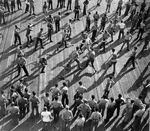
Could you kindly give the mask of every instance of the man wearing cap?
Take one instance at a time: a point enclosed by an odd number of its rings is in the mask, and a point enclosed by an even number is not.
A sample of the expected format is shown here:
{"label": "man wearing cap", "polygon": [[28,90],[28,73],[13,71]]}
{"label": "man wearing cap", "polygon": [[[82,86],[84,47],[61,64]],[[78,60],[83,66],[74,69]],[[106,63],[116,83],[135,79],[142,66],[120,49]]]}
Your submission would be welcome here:
{"label": "man wearing cap", "polygon": [[17,105],[16,107],[13,101],[11,104],[11,105],[10,109],[8,111],[11,115],[14,125],[17,125],[19,122],[19,107]]}
{"label": "man wearing cap", "polygon": [[53,118],[50,111],[47,110],[47,107],[44,107],[43,111],[41,112],[41,116],[43,123],[43,131],[47,131],[49,128],[50,122],[51,122]]}
{"label": "man wearing cap", "polygon": [[88,104],[87,100],[85,99],[84,98],[84,102],[78,106],[78,110],[81,114],[82,113],[86,120],[88,119],[91,114],[91,109],[89,105]]}
{"label": "man wearing cap", "polygon": [[54,116],[54,120],[56,123],[59,119],[59,114],[62,109],[63,109],[63,106],[61,102],[59,101],[57,95],[54,99],[54,101],[52,101],[51,105],[51,109],[53,109]]}
{"label": "man wearing cap", "polygon": [[71,122],[72,118],[73,120],[73,115],[71,110],[69,110],[69,106],[67,104],[65,107],[65,112],[64,110],[62,114],[63,126],[62,127],[64,131],[66,129],[66,125],[69,129]]}

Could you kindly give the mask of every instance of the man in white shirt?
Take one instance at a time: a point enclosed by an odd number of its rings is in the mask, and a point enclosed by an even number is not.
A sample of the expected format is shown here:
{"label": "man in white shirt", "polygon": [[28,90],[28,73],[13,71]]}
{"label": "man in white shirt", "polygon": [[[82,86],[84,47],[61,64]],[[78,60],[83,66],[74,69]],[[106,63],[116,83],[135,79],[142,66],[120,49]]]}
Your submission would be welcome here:
{"label": "man in white shirt", "polygon": [[124,30],[126,26],[125,23],[123,23],[122,19],[121,22],[119,25],[120,31],[119,32],[118,41],[120,38],[122,34],[122,38],[124,35]]}
{"label": "man in white shirt", "polygon": [[51,112],[48,111],[46,106],[45,108],[44,106],[44,110],[41,112],[41,116],[43,123],[43,130],[45,130],[43,131],[48,130],[50,122],[52,121],[53,117],[51,116]]}

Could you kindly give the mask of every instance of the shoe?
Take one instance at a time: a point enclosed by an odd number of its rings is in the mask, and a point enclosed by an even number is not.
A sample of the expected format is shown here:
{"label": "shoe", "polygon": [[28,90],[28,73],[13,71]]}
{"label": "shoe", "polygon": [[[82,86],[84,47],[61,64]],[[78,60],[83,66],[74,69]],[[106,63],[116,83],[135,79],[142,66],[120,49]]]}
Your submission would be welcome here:
{"label": "shoe", "polygon": [[49,42],[54,42],[52,40]]}
{"label": "shoe", "polygon": [[41,71],[41,73],[45,73],[45,71]]}
{"label": "shoe", "polygon": [[44,47],[40,47],[43,49],[44,49]]}

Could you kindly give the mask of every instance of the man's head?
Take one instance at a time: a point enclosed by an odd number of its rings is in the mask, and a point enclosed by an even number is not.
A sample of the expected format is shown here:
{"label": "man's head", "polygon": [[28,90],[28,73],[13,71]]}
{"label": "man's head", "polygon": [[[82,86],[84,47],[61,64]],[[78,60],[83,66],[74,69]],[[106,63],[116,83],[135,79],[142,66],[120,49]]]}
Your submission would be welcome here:
{"label": "man's head", "polygon": [[82,82],[80,80],[79,83],[80,87],[82,84]]}

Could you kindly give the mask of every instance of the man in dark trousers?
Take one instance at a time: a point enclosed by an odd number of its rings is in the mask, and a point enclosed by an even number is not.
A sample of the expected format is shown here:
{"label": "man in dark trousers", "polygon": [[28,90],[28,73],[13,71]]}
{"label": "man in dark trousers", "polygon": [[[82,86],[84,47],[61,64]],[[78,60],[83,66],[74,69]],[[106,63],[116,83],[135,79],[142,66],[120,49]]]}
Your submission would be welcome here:
{"label": "man in dark trousers", "polygon": [[19,45],[21,45],[21,38],[19,34],[20,28],[16,25],[15,24],[14,37],[15,37],[14,44],[17,45],[17,41],[19,41]]}
{"label": "man in dark trousers", "polygon": [[140,23],[139,32],[138,30],[137,40],[139,37],[139,40],[141,40],[144,33],[145,27],[145,21],[143,21]]}
{"label": "man in dark trousers", "polygon": [[22,9],[22,5],[21,0],[17,0],[16,2],[17,4],[18,10]]}
{"label": "man in dark trousers", "polygon": [[148,33],[146,37],[144,39],[144,45],[141,51],[142,52],[147,49],[150,41],[150,33]]}
{"label": "man in dark trousers", "polygon": [[57,95],[54,99],[54,101],[52,101],[51,106],[51,107],[53,110],[54,117],[54,121],[57,122],[59,119],[59,115],[60,111],[63,109],[63,106],[61,102],[59,101]]}
{"label": "man in dark trousers", "polygon": [[79,4],[75,5],[74,14],[75,12],[74,20],[81,20],[79,18],[79,14],[81,9],[79,5],[77,5]]}
{"label": "man in dark trousers", "polygon": [[63,0],[57,0],[57,8],[61,7],[61,1]]}
{"label": "man in dark trousers", "polygon": [[65,0],[61,0],[61,8],[65,8]]}
{"label": "man in dark trousers", "polygon": [[120,112],[120,107],[124,104],[124,100],[122,99],[122,95],[120,93],[118,96],[118,99],[115,100],[115,109],[117,109],[117,115],[115,116],[119,116]]}
{"label": "man in dark trousers", "polygon": [[140,12],[144,12],[146,5],[146,0],[144,0],[142,4],[141,3],[141,7]]}
{"label": "man in dark trousers", "polygon": [[104,119],[105,124],[107,124],[113,115],[115,110],[115,105],[114,98],[112,96],[110,99],[110,103],[108,103],[106,117],[105,121]]}
{"label": "man in dark trousers", "polygon": [[52,23],[48,22],[47,26],[48,28],[48,39],[51,41],[49,42],[53,42],[52,39],[52,33],[54,32]]}
{"label": "man in dark trousers", "polygon": [[129,58],[124,66],[125,69],[129,63],[132,62],[132,65],[134,69],[135,67],[135,59],[137,52],[137,47],[134,47],[134,49],[131,54]]}
{"label": "man in dark trousers", "polygon": [[26,98],[27,99],[26,110],[25,114],[26,112],[27,114],[30,110],[29,101],[31,94],[29,93],[27,88],[25,88],[25,91],[23,95],[25,99]]}
{"label": "man in dark trousers", "polygon": [[38,32],[37,37],[35,45],[35,49],[34,50],[36,51],[38,44],[40,41],[41,48],[44,49],[42,40],[42,36],[43,28],[41,28],[39,34]]}
{"label": "man in dark trousers", "polygon": [[23,97],[25,96],[21,95],[21,97],[18,101],[18,104],[20,112],[20,116],[21,118],[25,116],[26,107],[27,103],[27,99]]}
{"label": "man in dark trousers", "polygon": [[29,74],[26,67],[26,59],[22,56],[21,55],[18,59],[18,63],[17,70],[18,68],[18,73],[17,77],[20,75],[21,71],[21,69],[23,69],[27,77],[28,75],[29,77]]}
{"label": "man in dark trousers", "polygon": [[101,21],[100,32],[102,29],[102,33],[105,29],[105,26],[108,20],[107,15],[106,13],[105,13],[102,18]]}
{"label": "man in dark trousers", "polygon": [[86,17],[86,29],[84,30],[89,31],[90,31],[91,20],[90,15],[91,14],[90,11]]}
{"label": "man in dark trousers", "polygon": [[5,10],[7,7],[9,13],[10,11],[10,9],[8,0],[4,0],[4,4]]}
{"label": "man in dark trousers", "polygon": [[118,5],[116,12],[118,12],[119,16],[121,16],[121,12],[123,3],[123,0],[119,0]]}
{"label": "man in dark trousers", "polygon": [[67,9],[67,10],[71,10],[72,0],[68,0]]}
{"label": "man in dark trousers", "polygon": [[93,43],[96,39],[97,33],[98,32],[98,28],[97,24],[95,24],[92,29],[92,36],[91,39]]}
{"label": "man in dark trousers", "polygon": [[59,30],[60,32],[60,25],[61,17],[61,13],[59,11],[57,16],[55,16],[54,21],[55,19],[55,24],[56,34]]}
{"label": "man in dark trousers", "polygon": [[45,71],[44,71],[47,64],[47,62],[46,58],[42,57],[42,59],[41,57],[39,63],[41,66],[41,73],[45,73]]}
{"label": "man in dark trousers", "polygon": [[48,4],[48,9],[51,10],[49,9],[53,10],[53,1],[51,0],[47,0]]}
{"label": "man in dark trousers", "polygon": [[121,20],[121,23],[119,25],[119,29],[120,29],[118,37],[118,41],[120,38],[122,34],[122,37],[124,37],[124,30],[126,26],[124,22]]}
{"label": "man in dark trousers", "polygon": [[11,12],[14,13],[15,11],[15,0],[11,0]]}
{"label": "man in dark trousers", "polygon": [[31,45],[29,44],[33,42],[33,40],[31,34],[32,30],[33,32],[32,26],[34,25],[30,24],[29,24],[27,28],[26,34],[27,42],[26,47],[29,47]]}
{"label": "man in dark trousers", "polygon": [[40,115],[39,114],[38,105],[40,102],[38,97],[37,97],[35,92],[33,91],[32,93],[32,97],[30,99],[32,112],[31,113],[31,117],[35,116],[34,115],[34,108],[36,111],[36,116]]}

